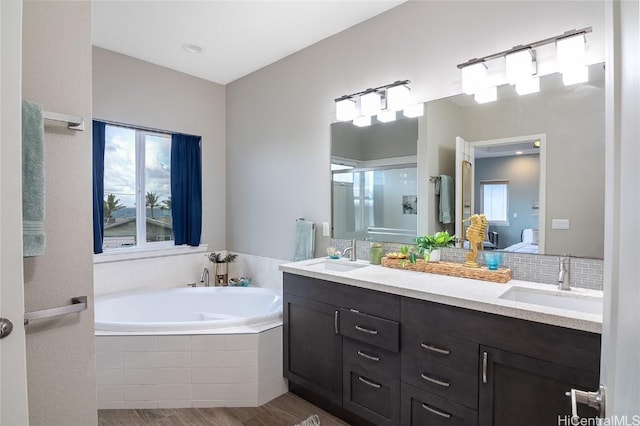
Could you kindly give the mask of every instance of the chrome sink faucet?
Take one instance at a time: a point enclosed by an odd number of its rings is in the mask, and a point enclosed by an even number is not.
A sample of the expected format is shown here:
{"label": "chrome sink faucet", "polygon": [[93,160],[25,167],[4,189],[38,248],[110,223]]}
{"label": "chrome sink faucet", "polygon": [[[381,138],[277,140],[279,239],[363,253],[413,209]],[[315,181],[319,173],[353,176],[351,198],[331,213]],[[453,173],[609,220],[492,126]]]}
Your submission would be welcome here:
{"label": "chrome sink faucet", "polygon": [[559,264],[558,289],[567,291],[571,290],[570,283],[570,255],[565,253],[564,257],[559,258]]}
{"label": "chrome sink faucet", "polygon": [[209,287],[210,285],[210,279],[209,272],[208,268],[205,267],[202,272],[201,278],[200,282],[204,284],[205,287]]}
{"label": "chrome sink faucet", "polygon": [[343,257],[346,257],[347,252],[349,252],[349,261],[356,261],[356,240],[354,239],[352,240],[351,241],[351,246],[344,249],[342,253]]}

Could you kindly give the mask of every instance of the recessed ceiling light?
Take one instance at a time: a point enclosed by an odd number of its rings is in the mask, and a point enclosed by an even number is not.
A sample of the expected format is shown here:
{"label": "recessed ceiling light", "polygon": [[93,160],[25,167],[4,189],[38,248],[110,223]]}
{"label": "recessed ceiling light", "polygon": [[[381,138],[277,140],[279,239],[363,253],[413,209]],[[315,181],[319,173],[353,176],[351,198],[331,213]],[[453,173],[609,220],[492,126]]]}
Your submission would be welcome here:
{"label": "recessed ceiling light", "polygon": [[190,53],[201,53],[203,49],[202,48],[201,46],[194,44],[187,43],[183,43],[182,46],[183,50]]}
{"label": "recessed ceiling light", "polygon": [[515,154],[518,155],[522,155],[523,153],[523,151],[516,151]]}

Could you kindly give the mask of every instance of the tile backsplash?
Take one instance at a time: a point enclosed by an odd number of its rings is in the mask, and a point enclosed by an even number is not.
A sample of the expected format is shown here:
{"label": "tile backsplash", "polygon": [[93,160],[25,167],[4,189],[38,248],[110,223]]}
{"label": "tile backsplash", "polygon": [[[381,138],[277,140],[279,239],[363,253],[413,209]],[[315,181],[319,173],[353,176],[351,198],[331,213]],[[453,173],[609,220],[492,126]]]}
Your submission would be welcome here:
{"label": "tile backsplash", "polygon": [[[560,256],[548,255],[537,255],[502,252],[502,265],[511,269],[513,279],[549,284],[557,284]],[[603,290],[603,259],[571,257],[570,272],[570,286],[599,290]],[[442,249],[442,261],[464,262],[466,250],[454,248]],[[370,241],[356,241],[356,255],[358,259],[369,260]],[[350,246],[352,240],[332,239],[331,246],[341,250]],[[399,251],[403,244],[383,243],[385,253]],[[481,251],[478,260],[482,264],[484,259]]]}

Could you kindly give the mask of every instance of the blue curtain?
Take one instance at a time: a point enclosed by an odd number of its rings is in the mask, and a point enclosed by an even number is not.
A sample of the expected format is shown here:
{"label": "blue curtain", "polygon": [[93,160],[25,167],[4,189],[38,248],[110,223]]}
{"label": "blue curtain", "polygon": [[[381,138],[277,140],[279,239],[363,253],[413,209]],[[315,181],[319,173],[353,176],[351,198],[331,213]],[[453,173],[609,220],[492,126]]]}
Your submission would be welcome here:
{"label": "blue curtain", "polygon": [[196,247],[200,244],[202,220],[202,192],[201,169],[201,150],[200,145],[201,137],[181,134],[173,134],[171,148],[171,189],[173,226],[175,245],[185,244]]}
{"label": "blue curtain", "polygon": [[105,143],[105,123],[97,121],[93,121],[93,212],[93,228],[94,254],[102,253],[104,225],[104,165]]}

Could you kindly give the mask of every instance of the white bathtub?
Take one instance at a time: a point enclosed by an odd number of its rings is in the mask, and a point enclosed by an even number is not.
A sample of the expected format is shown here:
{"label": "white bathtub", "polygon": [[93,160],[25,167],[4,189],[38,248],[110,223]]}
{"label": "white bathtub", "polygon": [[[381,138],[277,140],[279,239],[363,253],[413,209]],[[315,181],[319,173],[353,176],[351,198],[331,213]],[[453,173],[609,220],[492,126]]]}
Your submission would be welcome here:
{"label": "white bathtub", "polygon": [[188,288],[179,288],[126,293],[97,297],[95,303],[97,400],[99,409],[218,407],[257,407],[286,392],[287,386],[282,373],[282,299],[280,291],[263,288],[208,287]]}
{"label": "white bathtub", "polygon": [[282,295],[275,290],[263,288],[225,287],[202,287],[194,288],[187,287],[167,289],[131,292],[99,297],[95,301],[95,331],[146,332],[180,332],[198,330],[210,330],[280,321],[282,312]]}

